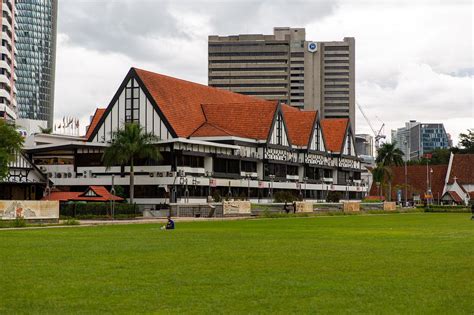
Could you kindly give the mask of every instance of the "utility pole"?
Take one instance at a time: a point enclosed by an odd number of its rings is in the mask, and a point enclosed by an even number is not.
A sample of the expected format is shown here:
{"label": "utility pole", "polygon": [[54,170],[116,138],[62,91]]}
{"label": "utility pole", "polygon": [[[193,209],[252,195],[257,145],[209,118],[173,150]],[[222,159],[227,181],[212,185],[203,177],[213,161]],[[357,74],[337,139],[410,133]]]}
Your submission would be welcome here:
{"label": "utility pole", "polygon": [[[407,200],[408,196],[408,175],[407,168],[408,156],[406,156],[405,159],[405,206],[406,208],[408,204]],[[406,150],[408,153],[408,142],[409,141],[405,140]]]}

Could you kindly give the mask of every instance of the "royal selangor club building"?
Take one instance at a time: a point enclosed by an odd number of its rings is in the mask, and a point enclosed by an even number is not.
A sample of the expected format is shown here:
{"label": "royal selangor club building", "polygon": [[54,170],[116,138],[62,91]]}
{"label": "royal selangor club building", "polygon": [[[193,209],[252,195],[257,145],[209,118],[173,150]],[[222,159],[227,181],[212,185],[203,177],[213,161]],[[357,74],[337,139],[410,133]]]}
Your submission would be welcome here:
{"label": "royal selangor club building", "polygon": [[342,199],[361,199],[366,195],[368,187],[361,179],[361,164],[356,152],[350,121],[346,118],[320,120],[318,112],[300,110],[275,101],[267,101],[206,86],[139,69],[131,68],[107,108],[96,110],[84,137],[45,136],[27,149],[27,155],[40,170],[46,174],[56,189],[67,191],[83,191],[90,186],[104,186],[110,189],[111,185],[120,186],[128,193],[129,187],[129,166],[119,165],[106,169],[101,160],[102,154],[110,142],[112,133],[128,122],[138,123],[148,132],[157,136],[160,140],[156,143],[163,157],[160,161],[140,160],[135,163],[135,202],[140,205],[152,205],[171,202],[206,202],[209,196],[227,198],[246,198],[249,194],[252,201],[270,201],[278,191],[287,191],[301,198],[323,201],[331,191],[337,191]]}

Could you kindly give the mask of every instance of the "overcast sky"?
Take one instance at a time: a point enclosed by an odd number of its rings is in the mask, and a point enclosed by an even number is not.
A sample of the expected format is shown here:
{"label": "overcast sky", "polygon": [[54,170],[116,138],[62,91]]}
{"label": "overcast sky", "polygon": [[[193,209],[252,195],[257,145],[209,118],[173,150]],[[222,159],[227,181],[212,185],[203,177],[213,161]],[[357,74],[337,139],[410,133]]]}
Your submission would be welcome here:
{"label": "overcast sky", "polygon": [[[246,33],[271,34],[274,26],[305,27],[307,40],[323,41],[338,40],[351,36],[356,38],[356,97],[376,128],[385,122],[385,133],[389,136],[390,130],[401,126],[410,119],[426,122],[442,122],[456,141],[459,133],[474,127],[474,90],[473,5],[471,1],[278,1],[173,1],[139,0],[59,0],[55,109],[56,120],[69,116],[80,118],[83,128],[96,107],[106,107],[130,67],[134,66],[207,85],[207,36]],[[357,109],[357,133],[369,133],[370,129]]]}

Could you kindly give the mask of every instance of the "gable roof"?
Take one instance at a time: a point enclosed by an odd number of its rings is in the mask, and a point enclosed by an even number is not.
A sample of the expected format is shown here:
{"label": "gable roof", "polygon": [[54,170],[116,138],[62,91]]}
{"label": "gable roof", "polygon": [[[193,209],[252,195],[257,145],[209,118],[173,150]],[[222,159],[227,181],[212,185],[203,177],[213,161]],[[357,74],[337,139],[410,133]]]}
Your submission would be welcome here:
{"label": "gable roof", "polygon": [[456,181],[461,185],[470,184],[474,184],[474,154],[454,154],[448,183],[451,184],[454,182],[454,177],[456,177]]}
{"label": "gable roof", "polygon": [[[117,201],[123,201],[124,199],[120,197],[116,196],[112,194],[103,186],[91,186],[84,192],[72,192],[52,191],[49,195],[42,198],[42,200],[56,200],[65,202],[68,201],[97,201],[102,202],[114,200]],[[97,196],[86,196],[86,193],[91,189]]]}
{"label": "gable roof", "polygon": [[217,134],[208,133],[208,136],[220,135],[224,131],[234,136],[260,140],[266,140],[269,134],[275,112],[277,108],[277,102],[272,102],[262,100],[253,102],[218,104],[202,104],[202,111],[204,114],[206,122],[219,129]]}
{"label": "gable roof", "polygon": [[104,114],[106,110],[105,108],[97,108],[94,114],[90,124],[87,129],[86,133],[85,138],[88,139],[90,138],[94,130],[98,124]]}
{"label": "gable roof", "polygon": [[463,200],[456,191],[447,191],[443,197],[446,195],[449,195],[453,201],[455,201],[457,203],[462,203],[463,201]]}
{"label": "gable roof", "polygon": [[341,152],[345,137],[348,126],[349,120],[348,118],[336,118],[332,119],[325,119],[321,120],[321,126],[326,147],[327,150],[334,152]]}
{"label": "gable roof", "polygon": [[301,111],[293,107],[287,105],[283,105],[282,108],[288,128],[289,136],[292,144],[299,146],[307,146],[311,137],[315,120],[317,115],[317,111]]}
{"label": "gable roof", "polygon": [[148,91],[176,133],[178,137],[188,137],[206,121],[200,104],[211,103],[219,104],[240,103],[245,103],[259,101],[255,98],[235,93],[171,77],[136,68],[132,68]]}
{"label": "gable roof", "polygon": [[[427,189],[426,170],[426,165],[408,165],[407,168],[408,195],[408,199],[411,199],[413,193],[420,194],[422,200]],[[433,165],[429,167],[434,170],[431,176],[431,186],[433,195],[435,199],[443,194],[444,184],[448,167],[447,165]],[[405,170],[404,166],[391,166],[392,176],[392,200],[396,200],[397,196],[397,189],[402,189],[404,195],[405,175]],[[370,195],[377,195],[377,188],[375,183],[373,183],[370,190]],[[402,187],[404,188],[398,188],[395,186]]]}

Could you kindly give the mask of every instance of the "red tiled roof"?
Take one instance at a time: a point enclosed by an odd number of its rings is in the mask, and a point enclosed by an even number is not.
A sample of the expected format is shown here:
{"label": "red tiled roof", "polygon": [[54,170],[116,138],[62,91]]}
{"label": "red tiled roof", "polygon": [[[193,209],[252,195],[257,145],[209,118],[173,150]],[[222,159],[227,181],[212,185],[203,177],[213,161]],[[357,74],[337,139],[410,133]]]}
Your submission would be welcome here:
{"label": "red tiled roof", "polygon": [[[209,103],[223,104],[234,103],[247,103],[259,100],[252,97],[230,92],[183,80],[159,74],[140,69],[134,68],[138,76],[142,81],[164,115],[165,115],[178,137],[188,137],[206,121],[200,104]],[[237,117],[225,117],[228,119],[237,119]]]}
{"label": "red tiled roof", "polygon": [[[423,200],[427,188],[426,165],[409,165],[407,168],[408,196],[408,200],[412,198],[412,194],[420,195]],[[438,193],[440,198],[442,197],[447,170],[447,165],[434,165],[429,167],[434,170],[431,176],[431,185],[433,196],[436,200],[438,197]],[[402,194],[404,197],[405,185],[405,170],[404,166],[395,166],[391,167],[392,175],[392,200],[396,200],[397,196],[397,190],[402,189]],[[370,195],[377,195],[377,188],[374,181],[370,190]]]}
{"label": "red tiled roof", "polygon": [[277,105],[277,102],[262,101],[257,101],[253,100],[252,102],[219,104],[202,104],[202,111],[206,117],[206,122],[219,129],[216,135],[210,131],[217,131],[207,128],[208,133],[200,132],[200,136],[206,136],[222,135],[223,130],[234,136],[262,140],[267,140]]}
{"label": "red tiled roof", "polygon": [[338,119],[325,119],[321,120],[321,126],[326,147],[326,149],[335,152],[340,152],[342,148],[342,145],[344,141],[344,138],[349,120],[346,118],[340,118],[342,119],[336,118]]}
{"label": "red tiled roof", "polygon": [[207,122],[206,122],[200,126],[197,130],[193,132],[192,137],[201,137],[220,136],[229,136],[232,134],[222,128],[215,126]]}
{"label": "red tiled roof", "polygon": [[446,194],[449,194],[453,200],[454,201],[458,203],[462,203],[463,201],[463,200],[456,191],[447,191]]}
{"label": "red tiled roof", "polygon": [[456,181],[461,185],[470,184],[474,184],[474,154],[454,154],[448,183],[451,184],[454,182],[454,177],[456,177]]}
{"label": "red tiled roof", "polygon": [[97,125],[102,117],[106,110],[105,108],[97,108],[92,119],[90,124],[87,129],[85,138],[88,139],[90,139],[89,138]]}
{"label": "red tiled roof", "polygon": [[293,145],[302,146],[307,146],[312,133],[312,129],[314,122],[316,118],[316,111],[301,111],[289,106],[285,105],[281,107],[282,109],[288,129],[289,136]]}
{"label": "red tiled roof", "polygon": [[474,191],[470,191],[472,192],[468,192],[469,196],[471,200],[474,200]]}
{"label": "red tiled roof", "polygon": [[[72,192],[52,191],[49,195],[42,198],[42,200],[56,200],[65,202],[68,201],[94,201],[101,202],[113,200],[118,201],[123,201],[124,199],[120,197],[114,195],[109,192],[105,187],[101,186],[91,186],[84,192]],[[88,196],[84,195],[90,190],[93,190],[97,196]]]}

